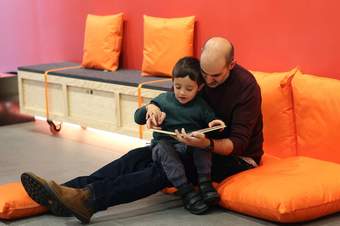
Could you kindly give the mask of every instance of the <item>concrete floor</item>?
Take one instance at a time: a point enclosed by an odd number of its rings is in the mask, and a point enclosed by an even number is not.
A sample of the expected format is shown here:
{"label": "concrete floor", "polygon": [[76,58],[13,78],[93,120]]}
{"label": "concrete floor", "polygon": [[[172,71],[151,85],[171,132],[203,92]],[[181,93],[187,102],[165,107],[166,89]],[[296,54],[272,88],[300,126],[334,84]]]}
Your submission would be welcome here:
{"label": "concrete floor", "polygon": [[[54,179],[59,183],[80,175],[86,175],[125,153],[132,148],[144,145],[145,141],[98,131],[84,130],[76,126],[64,125],[58,137],[50,135],[47,123],[39,120],[35,122],[24,123],[0,127],[0,184],[18,181],[21,173],[25,171],[31,171],[46,178]],[[243,225],[257,226],[262,225],[279,225],[274,223],[261,220],[218,208],[203,216],[195,216],[184,210],[179,199],[174,196],[158,193],[150,197],[128,204],[121,205],[110,208],[106,211],[95,214],[92,220],[92,225],[139,225],[143,226],[158,225],[230,225],[234,226]],[[13,221],[0,221],[0,225],[45,225],[81,225],[75,218],[63,218],[45,214],[44,215]],[[340,225],[340,214],[334,215],[304,224],[295,225],[323,226]]]}

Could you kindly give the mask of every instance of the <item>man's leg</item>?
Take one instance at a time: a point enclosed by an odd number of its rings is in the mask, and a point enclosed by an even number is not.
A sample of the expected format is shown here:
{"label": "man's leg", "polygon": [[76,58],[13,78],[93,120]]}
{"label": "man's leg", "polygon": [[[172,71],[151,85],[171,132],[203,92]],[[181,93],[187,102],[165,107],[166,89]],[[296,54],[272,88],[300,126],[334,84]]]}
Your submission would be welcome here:
{"label": "man's leg", "polygon": [[155,193],[171,185],[162,167],[159,163],[153,162],[147,166],[143,169],[137,170],[134,172],[122,175],[115,178],[116,179],[107,178],[103,180],[97,181],[88,185],[92,193],[92,202],[96,211],[106,210],[109,207],[116,205],[130,202],[146,197]]}
{"label": "man's leg", "polygon": [[[170,184],[160,164],[152,162],[143,169],[139,170],[119,176],[113,179],[107,178],[97,181],[79,189],[59,185],[53,181],[47,181],[34,175],[27,175],[32,182],[33,183],[38,183],[44,189],[43,193],[47,200],[46,201],[50,204],[49,209],[53,210],[58,207],[70,212],[82,222],[85,223],[89,223],[91,218],[94,213],[115,205],[129,202],[137,200],[155,193],[170,185]],[[33,194],[28,190],[30,196]]]}
{"label": "man's leg", "polygon": [[216,154],[212,154],[212,180],[216,182],[220,182],[227,178],[228,177],[243,171],[254,168],[254,166],[253,166],[242,159],[236,156],[232,156],[232,155],[228,156],[224,156]]}
{"label": "man's leg", "polygon": [[[220,182],[226,178],[240,172],[251,169],[255,167],[240,158],[236,156],[224,156],[216,154],[212,154],[212,160],[211,173],[212,181],[216,182]],[[194,165],[195,165],[192,154],[185,156],[181,156],[185,169],[188,180],[194,184],[198,184],[198,176]]]}
{"label": "man's leg", "polygon": [[121,157],[104,166],[88,176],[81,176],[73,179],[63,184],[63,185],[74,188],[82,188],[89,184],[108,178],[113,179],[118,177],[122,175],[137,171],[143,169],[152,162],[151,155],[151,146],[146,146],[140,148],[134,149],[130,151]]}
{"label": "man's leg", "polygon": [[[152,163],[150,147],[144,147],[142,148],[134,149],[126,154],[120,158],[108,164],[95,172],[89,176],[79,177],[65,183],[66,186],[77,188],[84,188],[89,184],[98,181],[113,180],[123,175],[130,174],[144,169],[151,165]],[[54,214],[58,216],[70,216],[70,212],[65,209],[59,202],[49,202],[52,198],[48,185],[47,181],[31,173],[25,173],[21,175],[21,179],[25,189],[32,199],[42,205],[47,206],[50,211]]]}

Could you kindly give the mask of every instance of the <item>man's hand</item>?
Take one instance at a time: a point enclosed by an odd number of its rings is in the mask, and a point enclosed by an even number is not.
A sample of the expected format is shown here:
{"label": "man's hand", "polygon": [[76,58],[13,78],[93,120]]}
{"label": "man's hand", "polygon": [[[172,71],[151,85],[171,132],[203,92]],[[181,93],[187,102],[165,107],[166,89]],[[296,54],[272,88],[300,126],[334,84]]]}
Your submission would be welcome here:
{"label": "man's hand", "polygon": [[204,148],[208,147],[210,143],[209,139],[207,139],[203,133],[194,132],[190,134],[187,134],[185,130],[183,128],[180,133],[178,130],[175,130],[176,134],[176,137],[175,137],[178,141],[187,145],[190,146],[204,149]]}
{"label": "man's hand", "polygon": [[[221,120],[219,120],[215,119],[217,120],[212,120],[208,125],[209,127],[218,126],[225,126],[225,123]],[[222,131],[225,129],[223,128],[218,131]]]}
{"label": "man's hand", "polygon": [[166,116],[166,114],[165,113],[160,111],[160,110],[156,105],[152,104],[148,104],[146,107],[147,112],[146,115],[146,125],[148,129],[152,128],[156,129],[160,129],[160,126],[163,122]]}

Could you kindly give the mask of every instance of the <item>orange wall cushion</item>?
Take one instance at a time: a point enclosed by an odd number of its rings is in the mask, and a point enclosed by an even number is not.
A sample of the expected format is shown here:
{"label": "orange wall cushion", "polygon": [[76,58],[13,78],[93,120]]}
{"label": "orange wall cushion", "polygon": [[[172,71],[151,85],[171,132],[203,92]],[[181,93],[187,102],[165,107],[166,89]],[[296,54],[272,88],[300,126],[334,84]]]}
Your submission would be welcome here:
{"label": "orange wall cushion", "polygon": [[252,71],[261,89],[262,101],[262,106],[264,133],[264,152],[280,157],[296,156],[296,139],[294,121],[291,85],[291,81],[297,69],[292,69],[291,71],[285,72],[268,73],[264,72]]}
{"label": "orange wall cushion", "polygon": [[109,16],[101,16],[89,15],[87,16],[85,33],[83,55],[82,66],[87,68],[91,68],[107,70],[114,71],[118,69],[119,63],[119,58],[121,50],[123,31],[123,13],[118,14]]}
{"label": "orange wall cushion", "polygon": [[228,178],[222,182],[218,188],[221,198],[220,205],[225,208],[253,216],[273,221],[286,223],[299,222],[315,219],[326,215],[340,211],[340,165],[333,163],[305,157],[297,157],[297,156],[280,160],[273,164],[264,165],[254,169],[246,171]]}
{"label": "orange wall cushion", "polygon": [[159,18],[147,16],[144,16],[144,39],[143,60],[142,69],[143,75],[150,75],[171,76],[173,67],[179,59],[185,56],[193,56],[193,47],[194,29],[195,17],[193,16],[181,18]]}
{"label": "orange wall cushion", "polygon": [[335,162],[340,163],[340,85],[340,81],[338,80],[299,73],[299,74],[295,76],[292,82],[297,133],[297,147],[298,155],[302,155]]}
{"label": "orange wall cushion", "polygon": [[31,216],[47,212],[47,208],[43,207],[32,200],[28,195],[20,182],[11,183],[0,185],[0,219],[15,219],[24,217]]}

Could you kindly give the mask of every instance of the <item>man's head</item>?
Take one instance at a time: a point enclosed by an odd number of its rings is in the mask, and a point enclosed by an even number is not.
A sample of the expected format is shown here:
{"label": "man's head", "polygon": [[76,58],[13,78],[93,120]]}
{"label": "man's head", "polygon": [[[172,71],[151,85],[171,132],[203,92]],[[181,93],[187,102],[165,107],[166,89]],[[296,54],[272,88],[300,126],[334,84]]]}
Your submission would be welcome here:
{"label": "man's head", "polygon": [[202,50],[200,59],[200,63],[201,71],[207,85],[212,88],[219,86],[221,84],[229,77],[230,71],[235,65],[234,56],[234,49],[232,43],[225,39],[221,37],[213,37],[206,42]]}
{"label": "man's head", "polygon": [[193,57],[184,57],[179,60],[174,67],[172,74],[173,76],[173,86],[176,99],[182,104],[185,104],[189,102],[194,99],[196,95],[204,83],[201,73],[199,60]]}

